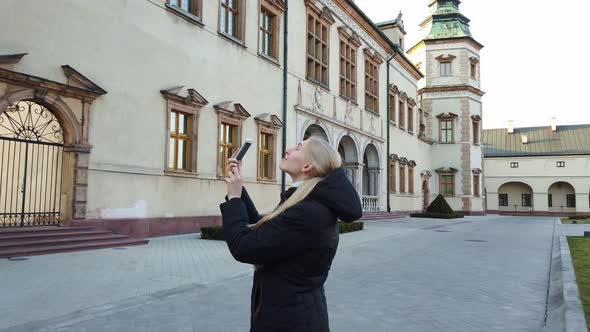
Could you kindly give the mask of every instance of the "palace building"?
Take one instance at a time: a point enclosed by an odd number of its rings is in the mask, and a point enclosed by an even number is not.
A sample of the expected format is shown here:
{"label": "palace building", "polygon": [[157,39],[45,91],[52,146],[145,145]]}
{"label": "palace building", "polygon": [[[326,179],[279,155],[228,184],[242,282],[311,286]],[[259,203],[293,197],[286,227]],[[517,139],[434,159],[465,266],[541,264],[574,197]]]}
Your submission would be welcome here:
{"label": "palace building", "polygon": [[[280,191],[290,184],[277,167],[286,147],[293,146],[310,135],[320,135],[341,153],[347,175],[360,194],[365,212],[404,215],[424,209],[439,193],[444,195],[455,210],[472,214],[485,214],[485,184],[493,196],[498,192],[485,182],[482,145],[482,99],[479,52],[483,47],[469,31],[469,19],[459,11],[460,0],[433,0],[429,5],[432,13],[420,24],[424,37],[406,52],[404,23],[401,14],[388,22],[374,23],[350,0],[291,0],[288,7],[283,0],[151,0],[78,2],[55,0],[49,6],[33,1],[6,0],[1,3],[0,72],[0,228],[47,225],[84,225],[142,237],[193,232],[203,226],[219,223],[219,204],[226,192],[224,161],[249,137],[256,143],[242,162],[246,185],[260,211],[269,211],[277,205]],[[562,200],[555,195],[555,207]]]}

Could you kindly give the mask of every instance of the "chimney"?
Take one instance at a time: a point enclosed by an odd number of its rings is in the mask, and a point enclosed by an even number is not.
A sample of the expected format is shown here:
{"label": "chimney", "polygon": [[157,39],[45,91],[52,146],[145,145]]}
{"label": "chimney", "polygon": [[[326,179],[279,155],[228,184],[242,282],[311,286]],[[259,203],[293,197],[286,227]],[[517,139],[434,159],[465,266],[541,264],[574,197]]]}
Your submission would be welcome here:
{"label": "chimney", "polygon": [[513,120],[509,120],[508,123],[508,129],[507,127],[508,134],[513,134],[514,132],[514,124],[513,126],[514,121]]}
{"label": "chimney", "polygon": [[552,117],[551,122],[551,130],[552,132],[556,132],[557,130],[557,121],[556,117]]}
{"label": "chimney", "polygon": [[528,144],[528,137],[526,135],[522,135],[521,138],[522,145],[523,144]]}

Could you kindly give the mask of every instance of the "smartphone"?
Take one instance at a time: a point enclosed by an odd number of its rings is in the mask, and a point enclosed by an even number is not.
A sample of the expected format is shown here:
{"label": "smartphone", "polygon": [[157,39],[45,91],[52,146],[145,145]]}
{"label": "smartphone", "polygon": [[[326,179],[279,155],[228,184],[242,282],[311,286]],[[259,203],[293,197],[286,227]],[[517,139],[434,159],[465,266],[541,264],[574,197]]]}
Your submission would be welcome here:
{"label": "smartphone", "polygon": [[236,160],[241,161],[252,144],[253,143],[252,139],[247,138],[244,143],[238,151],[238,152],[235,157]]}

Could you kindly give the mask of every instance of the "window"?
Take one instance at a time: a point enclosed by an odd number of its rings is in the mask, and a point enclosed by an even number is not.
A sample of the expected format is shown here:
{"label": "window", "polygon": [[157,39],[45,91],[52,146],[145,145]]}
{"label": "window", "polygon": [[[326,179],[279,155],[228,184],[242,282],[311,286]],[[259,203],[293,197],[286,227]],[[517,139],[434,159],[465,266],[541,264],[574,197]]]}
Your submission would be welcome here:
{"label": "window", "polygon": [[414,169],[413,167],[409,167],[408,170],[408,180],[409,192],[410,194],[414,194]]}
{"label": "window", "polygon": [[406,165],[400,163],[399,173],[400,183],[400,187],[399,191],[400,193],[404,193],[406,192],[405,173],[406,169]]}
{"label": "window", "polygon": [[474,182],[474,196],[476,197],[480,197],[480,175],[478,174],[474,174],[473,180]]}
{"label": "window", "polygon": [[277,1],[278,2],[267,0],[260,0],[259,22],[258,53],[266,57],[268,57],[278,62],[279,52],[280,18],[285,9],[283,5]]}
{"label": "window", "polygon": [[404,39],[401,35],[399,38],[399,45],[402,50],[404,49]]}
{"label": "window", "polygon": [[227,173],[226,166],[227,161],[234,153],[239,147],[238,136],[237,134],[238,130],[238,126],[227,123],[221,122],[219,131],[220,133],[219,142],[219,146],[221,173],[224,177]]}
{"label": "window", "polygon": [[392,160],[391,162],[390,160],[390,172],[389,176],[390,188],[390,192],[396,192],[396,162]]}
{"label": "window", "polygon": [[548,194],[548,207],[553,207],[553,205],[552,194]]}
{"label": "window", "polygon": [[561,168],[565,167],[565,162],[563,161],[558,161],[556,164],[557,167]]}
{"label": "window", "polygon": [[405,104],[403,100],[401,99],[399,99],[398,114],[399,112],[398,120],[399,128],[404,129],[405,129]]}
{"label": "window", "polygon": [[276,59],[275,44],[275,39],[276,35],[275,30],[275,23],[276,17],[267,10],[262,8],[260,12],[259,23],[259,53],[263,54]]}
{"label": "window", "polygon": [[197,173],[197,137],[199,113],[200,109],[208,103],[198,92],[193,89],[188,89],[188,97],[177,95],[179,89],[175,88],[170,90],[162,90],[161,92],[167,102],[166,115],[167,138],[165,153],[164,173],[168,175],[178,175],[183,176]]}
{"label": "window", "polygon": [[499,194],[499,206],[504,206],[504,207],[508,206],[508,194]]}
{"label": "window", "polygon": [[425,115],[422,110],[419,110],[419,136],[425,136],[426,127],[425,124]]}
{"label": "window", "polygon": [[479,130],[479,123],[478,121],[474,121],[473,123],[472,121],[473,127],[473,143],[475,144],[479,144],[479,135],[480,137]]}
{"label": "window", "polygon": [[219,31],[223,34],[239,40],[243,43],[244,35],[244,19],[243,19],[245,11],[244,0],[221,0],[220,7],[220,12]]}
{"label": "window", "polygon": [[471,57],[469,58],[470,62],[470,73],[471,79],[476,80],[478,80],[478,71],[479,59],[475,57]]}
{"label": "window", "polygon": [[218,135],[217,146],[218,150],[217,155],[217,177],[226,177],[226,167],[227,159],[231,157],[241,145],[242,129],[243,121],[251,116],[240,103],[224,102],[214,106],[218,115]]}
{"label": "window", "polygon": [[532,205],[532,195],[530,194],[522,194],[522,206],[525,207],[531,207]]}
{"label": "window", "polygon": [[413,133],[414,127],[414,115],[413,113],[414,111],[412,107],[408,107],[408,132]]}
{"label": "window", "polygon": [[311,3],[308,6],[307,37],[307,72],[306,76],[308,80],[321,85],[327,88],[329,84],[329,46],[330,26],[335,22],[331,15],[327,9],[321,10]]}
{"label": "window", "polygon": [[575,194],[567,194],[566,197],[566,203],[568,208],[575,208],[576,206],[576,198]]}
{"label": "window", "polygon": [[453,119],[441,119],[440,122],[440,142],[443,143],[453,143],[454,141]]}
{"label": "window", "polygon": [[260,133],[259,138],[259,177],[262,179],[272,179],[273,177],[272,172],[273,174],[272,166],[273,168],[272,157],[273,155],[274,139],[273,135],[268,133]]}
{"label": "window", "polygon": [[517,162],[511,162],[510,165],[511,168],[519,168],[519,163]]}
{"label": "window", "polygon": [[179,170],[188,171],[189,169],[188,161],[191,148],[191,142],[189,134],[188,134],[190,126],[190,115],[185,114],[175,110],[170,111],[169,128],[170,136],[169,145],[169,157],[168,168],[172,170]]}
{"label": "window", "polygon": [[258,181],[276,181],[276,151],[278,130],[282,128],[283,124],[276,115],[263,114],[255,118],[258,126]]}
{"label": "window", "polygon": [[339,28],[340,36],[340,96],[345,99],[357,103],[357,50],[360,45],[360,41],[356,35],[357,34],[349,35],[344,28]]}
{"label": "window", "polygon": [[440,175],[440,194],[444,195],[445,196],[454,196],[455,192],[454,190],[455,188],[454,181],[455,175],[453,174],[442,174],[444,175]]}
{"label": "window", "polygon": [[365,109],[368,111],[379,114],[379,66],[382,62],[382,61],[378,54],[371,55],[370,51],[367,49],[365,49]]}
{"label": "window", "polygon": [[440,65],[440,76],[443,77],[450,77],[451,75],[451,62],[441,62]]}
{"label": "window", "polygon": [[173,7],[182,10],[182,11],[192,15],[200,18],[201,16],[201,12],[202,0],[168,0],[168,4]]}
{"label": "window", "polygon": [[392,93],[391,92],[389,96],[390,100],[390,106],[389,104],[390,110],[389,108],[390,121],[394,123],[396,122],[396,95]]}

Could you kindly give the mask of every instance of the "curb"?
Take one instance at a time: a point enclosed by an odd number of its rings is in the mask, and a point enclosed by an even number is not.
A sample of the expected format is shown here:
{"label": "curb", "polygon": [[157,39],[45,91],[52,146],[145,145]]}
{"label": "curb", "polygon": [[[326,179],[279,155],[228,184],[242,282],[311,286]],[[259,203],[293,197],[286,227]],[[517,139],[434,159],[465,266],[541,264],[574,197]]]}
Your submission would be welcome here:
{"label": "curb", "polygon": [[577,283],[570,250],[566,236],[560,236],[560,253],[562,265],[563,297],[564,305],[565,327],[565,331],[587,331],[587,327],[585,317]]}

